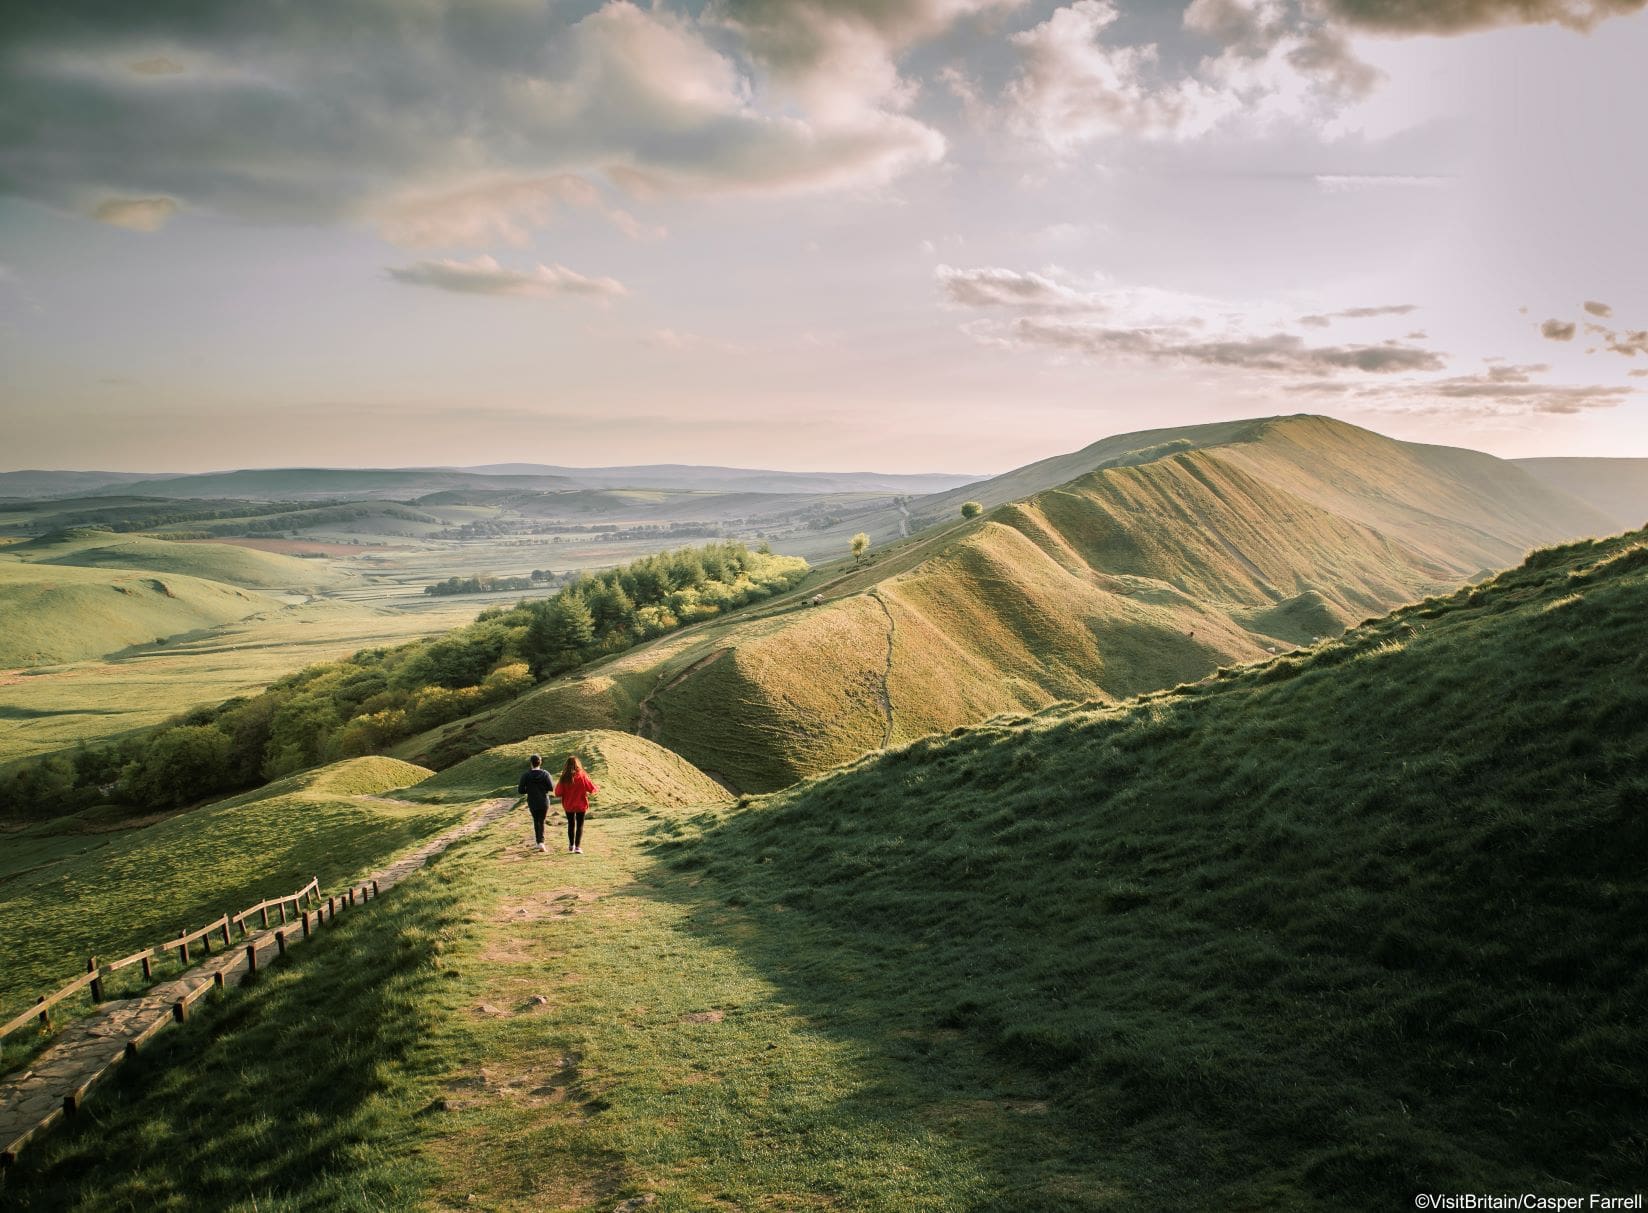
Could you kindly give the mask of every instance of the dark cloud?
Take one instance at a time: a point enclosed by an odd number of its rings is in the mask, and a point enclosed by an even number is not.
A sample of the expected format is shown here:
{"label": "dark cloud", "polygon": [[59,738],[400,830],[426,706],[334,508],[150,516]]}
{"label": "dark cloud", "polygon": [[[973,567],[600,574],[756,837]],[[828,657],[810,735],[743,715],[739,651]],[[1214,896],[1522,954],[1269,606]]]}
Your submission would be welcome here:
{"label": "dark cloud", "polygon": [[578,296],[600,299],[616,298],[627,293],[623,285],[612,278],[586,276],[558,265],[548,266],[540,265],[529,271],[515,271],[502,266],[491,257],[481,256],[468,261],[455,260],[421,261],[402,267],[391,267],[386,271],[392,279],[403,284],[430,287],[456,293],[525,298],[551,298],[561,296]]}
{"label": "dark cloud", "polygon": [[1585,32],[1608,18],[1640,12],[1648,4],[1648,0],[1321,0],[1322,11],[1352,27],[1385,34],[1456,34],[1502,26],[1533,24],[1558,24]]}
{"label": "dark cloud", "polygon": [[1576,324],[1572,322],[1565,322],[1553,318],[1545,321],[1540,327],[1541,334],[1548,339],[1559,341],[1569,341],[1573,339],[1577,330]]}
{"label": "dark cloud", "polygon": [[617,0],[590,11],[528,2],[333,0],[319,4],[105,3],[65,0],[49,5],[6,5],[0,25],[0,191],[90,214],[112,200],[174,199],[180,206],[258,220],[391,222],[431,243],[498,238],[524,210],[536,223],[567,199],[542,183],[581,175],[587,186],[667,193],[779,191],[872,184],[943,156],[942,136],[891,105],[815,112],[795,104],[765,108],[747,70],[693,17]]}
{"label": "dark cloud", "polygon": [[1596,301],[1584,301],[1583,308],[1587,313],[1600,318],[1609,318],[1612,314],[1612,309],[1610,305]]}

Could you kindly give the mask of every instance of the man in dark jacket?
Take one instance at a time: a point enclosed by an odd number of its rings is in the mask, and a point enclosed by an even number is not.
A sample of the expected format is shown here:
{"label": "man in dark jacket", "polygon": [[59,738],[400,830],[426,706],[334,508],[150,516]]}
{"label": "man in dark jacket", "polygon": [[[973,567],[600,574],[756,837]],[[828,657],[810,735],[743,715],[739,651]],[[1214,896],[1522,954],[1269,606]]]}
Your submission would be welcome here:
{"label": "man in dark jacket", "polygon": [[554,785],[551,776],[541,768],[541,755],[534,754],[529,757],[529,769],[521,777],[518,787],[518,794],[525,796],[533,822],[537,851],[546,851],[544,840],[544,826]]}

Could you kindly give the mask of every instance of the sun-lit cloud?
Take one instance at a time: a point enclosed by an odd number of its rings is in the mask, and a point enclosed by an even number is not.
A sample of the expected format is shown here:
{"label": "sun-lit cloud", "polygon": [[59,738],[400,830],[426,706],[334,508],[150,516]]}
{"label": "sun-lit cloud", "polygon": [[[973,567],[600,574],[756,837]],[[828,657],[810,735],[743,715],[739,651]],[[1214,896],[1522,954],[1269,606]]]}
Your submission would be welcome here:
{"label": "sun-lit cloud", "polygon": [[1298,322],[1301,326],[1320,328],[1328,327],[1337,319],[1365,319],[1389,316],[1407,315],[1418,309],[1416,305],[1410,304],[1351,307],[1334,312],[1322,314],[1312,314],[1299,317]]}
{"label": "sun-lit cloud", "polygon": [[[566,205],[597,209],[630,234],[651,236],[660,225],[605,197],[613,191],[647,196],[784,193],[872,186],[943,158],[945,139],[892,98],[850,106],[768,101],[750,68],[692,14],[612,0],[581,16],[525,5],[476,5],[447,0],[390,9],[369,0],[338,0],[320,7],[255,6],[238,10],[233,20],[187,21],[162,9],[109,4],[95,18],[41,9],[11,29],[0,57],[0,107],[32,118],[0,126],[0,189],[69,208],[91,190],[119,190],[98,217],[132,227],[164,220],[158,199],[255,221],[369,223],[390,239],[415,245],[517,243]],[[176,49],[164,55],[141,54],[159,40]]]}
{"label": "sun-lit cloud", "polygon": [[1583,303],[1583,309],[1592,316],[1606,319],[1612,315],[1612,309],[1610,305],[1602,302],[1588,300]]}
{"label": "sun-lit cloud", "polygon": [[1552,318],[1543,322],[1540,327],[1540,332],[1545,338],[1556,341],[1571,341],[1576,334],[1577,326],[1574,322],[1567,322]]}
{"label": "sun-lit cloud", "polygon": [[134,231],[151,232],[158,230],[166,224],[179,208],[175,198],[162,197],[108,198],[97,204],[92,211],[92,216],[100,222]]}
{"label": "sun-lit cloud", "polygon": [[455,293],[540,299],[567,296],[607,299],[619,298],[627,293],[623,284],[609,277],[590,277],[558,265],[539,265],[528,271],[517,271],[502,267],[493,257],[483,255],[470,260],[427,260],[400,267],[391,267],[386,271],[392,279],[403,284],[430,287]]}

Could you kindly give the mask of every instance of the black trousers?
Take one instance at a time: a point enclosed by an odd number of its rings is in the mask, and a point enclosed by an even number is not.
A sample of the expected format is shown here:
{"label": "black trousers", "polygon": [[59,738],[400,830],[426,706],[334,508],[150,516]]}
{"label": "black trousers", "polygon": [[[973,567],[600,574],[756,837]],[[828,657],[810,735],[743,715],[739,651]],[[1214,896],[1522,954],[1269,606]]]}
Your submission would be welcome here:
{"label": "black trousers", "polygon": [[541,845],[544,841],[544,834],[545,822],[548,811],[548,806],[540,808],[529,806],[534,828],[536,842]]}
{"label": "black trousers", "polygon": [[566,812],[566,822],[569,846],[575,847],[581,845],[581,840],[585,815],[583,812]]}

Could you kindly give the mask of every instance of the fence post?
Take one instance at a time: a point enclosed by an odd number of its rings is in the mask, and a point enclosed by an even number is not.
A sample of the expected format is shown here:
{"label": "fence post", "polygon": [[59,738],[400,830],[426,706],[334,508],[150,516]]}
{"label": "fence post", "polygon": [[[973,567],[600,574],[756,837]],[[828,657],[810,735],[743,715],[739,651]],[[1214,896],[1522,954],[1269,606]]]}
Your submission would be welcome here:
{"label": "fence post", "polygon": [[356,890],[352,885],[347,893],[347,904],[352,908],[356,902]]}
{"label": "fence post", "polygon": [[183,966],[187,968],[189,961],[189,954],[186,930],[180,930],[179,937],[181,941],[179,949],[180,957],[180,961]]}
{"label": "fence post", "polygon": [[379,894],[379,882],[376,878],[371,881],[372,895],[375,899]]}
{"label": "fence post", "polygon": [[[103,985],[101,976],[96,976],[90,984],[90,993],[94,1003],[101,1003],[103,999]],[[90,973],[97,973],[97,963],[96,956],[88,957],[87,970]]]}
{"label": "fence post", "polygon": [[211,956],[210,945],[210,934],[208,932],[201,934],[200,939],[202,949],[205,955]]}
{"label": "fence post", "polygon": [[284,900],[279,904],[280,919],[282,926],[288,922],[286,903]]}
{"label": "fence post", "polygon": [[270,926],[268,908],[266,905],[260,907],[261,919],[261,927],[266,930]]}
{"label": "fence post", "polygon": [[227,913],[223,916],[222,929],[222,936],[225,947],[229,946],[231,942],[230,927],[230,921]]}
{"label": "fence post", "polygon": [[329,920],[335,918],[336,908],[336,898],[332,896],[327,897],[327,915]]}
{"label": "fence post", "polygon": [[152,960],[150,955],[145,955],[141,961],[142,972],[145,980],[152,980],[153,976],[153,967]]}
{"label": "fence post", "polygon": [[188,1014],[188,1005],[185,1001],[179,1000],[174,1003],[172,1008],[174,1020],[179,1023],[186,1022]]}
{"label": "fence post", "polygon": [[258,971],[258,963],[255,943],[247,945],[246,952],[248,967],[248,976],[255,976]]}
{"label": "fence post", "polygon": [[304,939],[308,939],[311,935],[311,927],[310,912],[307,910],[303,910],[301,916],[302,927]]}
{"label": "fence post", "polygon": [[225,987],[225,980],[223,970],[219,969],[213,973],[213,983],[215,988],[222,989]]}
{"label": "fence post", "polygon": [[[39,1020],[41,1024],[49,1029],[50,1027],[50,1014],[49,1009],[43,1010],[39,1013]],[[37,997],[37,1005],[46,1003],[46,996],[42,995]]]}
{"label": "fence post", "polygon": [[275,933],[278,955],[282,957],[286,956],[287,946],[286,934],[284,930],[277,930]]}

